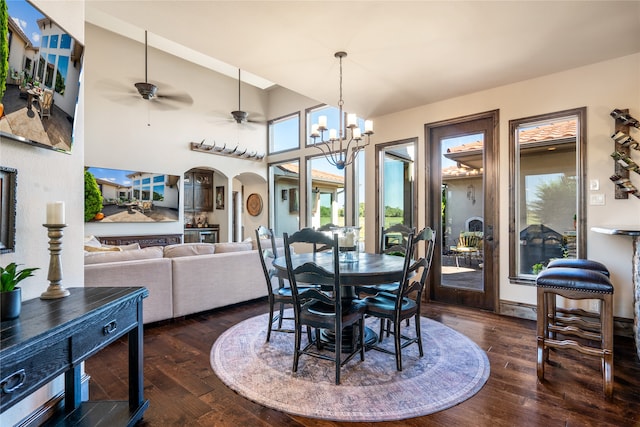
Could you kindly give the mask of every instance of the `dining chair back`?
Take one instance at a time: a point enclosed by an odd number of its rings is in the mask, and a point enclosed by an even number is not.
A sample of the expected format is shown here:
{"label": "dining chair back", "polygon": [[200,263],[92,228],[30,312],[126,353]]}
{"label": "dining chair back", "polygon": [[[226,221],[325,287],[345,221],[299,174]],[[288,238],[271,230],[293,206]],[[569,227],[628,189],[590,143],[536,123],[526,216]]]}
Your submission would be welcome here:
{"label": "dining chair back", "polygon": [[[329,236],[322,232],[310,228],[306,228],[290,235],[284,233],[284,249],[289,281],[292,291],[295,322],[295,347],[292,371],[297,373],[300,355],[306,355],[333,361],[335,365],[335,383],[340,384],[341,367],[359,353],[360,359],[364,361],[364,318],[365,306],[362,300],[343,298],[340,276],[340,268],[337,235]],[[314,261],[294,266],[292,258],[291,245],[295,243],[306,243],[330,246],[333,271],[327,270]],[[344,328],[358,325],[357,334],[358,342],[343,360],[342,349]],[[321,330],[331,331],[335,336],[335,347],[333,355],[322,352],[323,346]],[[315,329],[315,339],[309,341],[306,346],[301,347],[302,326],[307,326],[307,335],[311,336],[310,332],[311,328]],[[329,292],[316,288],[304,289],[298,286],[299,282],[321,284],[325,290],[330,288]],[[317,254],[313,257],[319,256],[328,256],[328,254]]]}
{"label": "dining chair back", "polygon": [[[334,229],[338,227],[338,226],[332,223],[328,223],[318,228],[317,231],[323,232],[326,234],[332,232]],[[327,251],[332,249],[331,245],[323,245],[313,244],[313,252],[322,252]]]}
{"label": "dining chair back", "polygon": [[[422,295],[432,262],[435,245],[435,231],[428,227],[415,234],[409,234],[408,252],[405,256],[403,275],[397,292],[393,293],[387,292],[381,292],[377,295],[365,298],[367,306],[367,315],[381,318],[379,341],[383,338],[385,319],[387,324],[387,332],[394,334],[394,353],[375,344],[371,346],[372,349],[395,355],[397,370],[402,372],[402,349],[414,343],[418,345],[419,355],[423,357],[423,350],[420,321]],[[410,337],[401,333],[401,328],[402,321],[414,317],[415,329],[415,337]],[[425,242],[425,255],[416,261],[412,259],[420,242]],[[391,333],[389,323],[393,323],[393,330]]]}
{"label": "dining chair back", "polygon": [[382,227],[380,237],[380,253],[385,254],[405,256],[405,255],[409,234],[416,231],[414,227],[409,227],[401,223],[397,223],[387,228]]}
{"label": "dining chair back", "polygon": [[[264,226],[260,226],[255,230],[257,247],[266,283],[268,293],[269,311],[269,316],[268,327],[266,337],[266,342],[270,341],[271,331],[293,333],[295,329],[287,328],[283,328],[282,324],[284,319],[294,319],[284,317],[284,309],[286,304],[293,304],[291,289],[285,285],[284,279],[278,276],[275,270],[272,266],[272,262],[278,255],[273,230]],[[279,305],[279,314],[274,316],[275,304]],[[275,329],[273,325],[277,321],[278,325]]]}

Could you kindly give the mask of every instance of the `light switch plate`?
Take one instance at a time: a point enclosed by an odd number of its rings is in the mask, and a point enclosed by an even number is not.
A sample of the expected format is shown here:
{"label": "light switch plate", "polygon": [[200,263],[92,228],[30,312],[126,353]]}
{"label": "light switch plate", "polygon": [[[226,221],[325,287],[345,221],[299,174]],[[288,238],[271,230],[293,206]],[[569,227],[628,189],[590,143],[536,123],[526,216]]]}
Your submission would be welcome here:
{"label": "light switch plate", "polygon": [[599,180],[597,179],[591,179],[589,189],[593,191],[595,191],[599,190]]}
{"label": "light switch plate", "polygon": [[605,198],[604,194],[600,193],[595,193],[597,194],[591,194],[590,197],[590,205],[605,205]]}

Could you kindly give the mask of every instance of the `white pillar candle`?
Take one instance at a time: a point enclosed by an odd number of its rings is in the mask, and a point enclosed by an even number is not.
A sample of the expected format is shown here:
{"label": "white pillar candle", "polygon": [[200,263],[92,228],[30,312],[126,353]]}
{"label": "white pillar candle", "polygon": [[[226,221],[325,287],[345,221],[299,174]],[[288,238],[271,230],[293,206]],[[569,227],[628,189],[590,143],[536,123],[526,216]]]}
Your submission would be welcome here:
{"label": "white pillar candle", "polygon": [[324,116],[318,116],[318,124],[320,129],[322,130],[327,128],[327,116],[322,115]]}
{"label": "white pillar candle", "polygon": [[337,133],[336,129],[330,129],[329,132],[329,139],[332,140],[336,140],[337,138]]}
{"label": "white pillar candle", "polygon": [[318,137],[320,136],[319,131],[319,125],[317,124],[312,124],[311,131],[311,136],[314,137]]}
{"label": "white pillar candle", "polygon": [[373,124],[372,120],[366,120],[365,123],[365,132],[373,132]]}
{"label": "white pillar candle", "polygon": [[56,201],[47,203],[46,212],[46,224],[57,224],[55,225],[65,224],[65,207],[63,201]]}
{"label": "white pillar candle", "polygon": [[355,126],[357,123],[357,118],[356,114],[352,113],[348,113],[350,114],[347,114],[347,127],[351,126]]}
{"label": "white pillar candle", "polygon": [[353,129],[352,134],[354,139],[361,139],[361,132],[360,128],[357,127]]}

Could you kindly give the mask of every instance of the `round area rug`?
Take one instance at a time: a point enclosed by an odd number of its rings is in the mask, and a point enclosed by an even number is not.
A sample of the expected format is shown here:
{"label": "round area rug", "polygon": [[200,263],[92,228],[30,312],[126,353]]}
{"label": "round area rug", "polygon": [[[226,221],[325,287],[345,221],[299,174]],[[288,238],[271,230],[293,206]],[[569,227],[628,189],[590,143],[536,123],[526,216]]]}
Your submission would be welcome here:
{"label": "round area rug", "polygon": [[[395,356],[372,350],[366,351],[364,363],[357,355],[342,368],[340,385],[335,385],[335,368],[332,362],[304,355],[300,356],[298,372],[292,372],[294,340],[294,334],[272,332],[270,343],[265,343],[268,315],[264,314],[244,321],[225,331],[213,345],[210,358],[213,370],[226,385],[241,395],[264,406],[295,415],[340,421],[378,421],[399,420],[430,414],[453,406],[469,398],[479,391],[488,379],[490,368],[487,356],[477,345],[465,336],[438,322],[425,318],[421,320],[424,357],[419,357],[417,344],[403,349],[403,372],[396,371]],[[414,320],[408,329],[403,321],[403,334],[415,337]],[[368,318],[366,324],[376,332],[379,327],[379,320]],[[393,336],[383,339],[383,346],[393,350]],[[307,342],[303,332],[303,344]]]}

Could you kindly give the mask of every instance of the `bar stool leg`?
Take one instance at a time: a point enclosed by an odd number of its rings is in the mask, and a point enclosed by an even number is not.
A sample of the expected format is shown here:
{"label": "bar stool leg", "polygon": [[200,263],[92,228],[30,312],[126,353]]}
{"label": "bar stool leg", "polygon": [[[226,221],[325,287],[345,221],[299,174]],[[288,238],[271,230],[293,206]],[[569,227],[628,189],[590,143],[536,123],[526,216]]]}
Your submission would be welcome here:
{"label": "bar stool leg", "polygon": [[544,380],[544,364],[547,356],[545,353],[545,339],[547,338],[548,330],[548,326],[547,319],[548,315],[547,298],[543,288],[539,287],[537,289],[537,369],[537,375],[539,380]]}
{"label": "bar stool leg", "polygon": [[603,349],[602,365],[604,393],[607,398],[611,398],[613,393],[613,324],[612,301],[612,294],[609,294],[602,297],[600,311],[601,321],[602,351]]}

